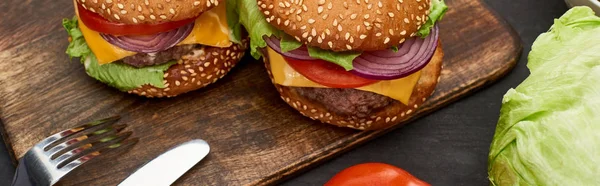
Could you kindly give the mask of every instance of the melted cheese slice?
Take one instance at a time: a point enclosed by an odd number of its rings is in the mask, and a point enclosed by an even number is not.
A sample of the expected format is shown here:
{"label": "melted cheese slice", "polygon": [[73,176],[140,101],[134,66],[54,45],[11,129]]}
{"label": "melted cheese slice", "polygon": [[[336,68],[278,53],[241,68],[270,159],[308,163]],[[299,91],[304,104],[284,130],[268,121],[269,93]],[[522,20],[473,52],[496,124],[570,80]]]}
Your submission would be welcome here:
{"label": "melted cheese slice", "polygon": [[[406,77],[399,79],[382,81],[369,85],[357,88],[356,89],[375,93],[386,96],[399,101],[407,105],[414,88],[420,77],[421,70]],[[287,63],[280,54],[267,47],[270,64],[275,83],[285,86],[300,87],[306,87],[329,88],[316,83],[308,79],[295,70],[290,66]]]}
{"label": "melted cheese slice", "polygon": [[[190,44],[199,44],[217,47],[228,47],[232,45],[229,36],[229,28],[227,24],[226,13],[226,7],[223,5],[214,8],[201,14],[195,21],[195,24],[191,33],[181,42],[177,45]],[[109,43],[101,37],[100,33],[90,29],[79,20],[79,27],[89,47],[97,58],[99,64],[107,64],[136,54],[136,52],[128,51]],[[77,16],[79,16],[78,12],[76,10]]]}

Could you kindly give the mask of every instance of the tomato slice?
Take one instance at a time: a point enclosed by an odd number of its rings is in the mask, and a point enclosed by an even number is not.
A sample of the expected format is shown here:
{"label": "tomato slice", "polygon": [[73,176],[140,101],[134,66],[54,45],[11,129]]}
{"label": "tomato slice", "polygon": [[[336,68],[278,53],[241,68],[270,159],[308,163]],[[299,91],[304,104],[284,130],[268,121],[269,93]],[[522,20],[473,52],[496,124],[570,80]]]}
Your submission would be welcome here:
{"label": "tomato slice", "polygon": [[284,58],[289,65],[295,70],[304,76],[308,79],[314,82],[328,87],[335,88],[355,88],[364,86],[372,84],[378,82],[379,80],[368,79],[361,77],[355,75],[350,72],[346,71],[344,68],[330,62],[322,60],[309,60],[307,61],[290,58],[284,56]]}
{"label": "tomato slice", "polygon": [[95,31],[108,34],[117,35],[150,35],[154,34],[169,31],[181,27],[190,23],[194,21],[197,17],[192,18],[178,21],[174,21],[156,24],[143,24],[133,25],[121,23],[112,22],[104,18],[98,14],[85,9],[79,3],[77,5],[79,16],[82,22],[89,28]]}
{"label": "tomato slice", "polygon": [[380,163],[364,163],[349,167],[338,173],[327,182],[323,186],[370,186],[374,185],[383,186],[429,186],[431,185],[419,179],[402,169],[388,164]]}

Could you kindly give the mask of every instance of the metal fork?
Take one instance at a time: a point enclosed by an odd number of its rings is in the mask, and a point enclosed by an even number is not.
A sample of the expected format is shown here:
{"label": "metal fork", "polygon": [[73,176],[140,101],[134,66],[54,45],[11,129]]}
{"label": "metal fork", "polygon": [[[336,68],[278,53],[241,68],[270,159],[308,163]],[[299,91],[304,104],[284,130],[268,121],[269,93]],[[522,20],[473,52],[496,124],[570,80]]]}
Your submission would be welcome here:
{"label": "metal fork", "polygon": [[19,164],[12,185],[16,186],[27,185],[52,185],[56,183],[68,173],[81,165],[110,150],[120,147],[134,144],[139,140],[135,139],[127,139],[131,136],[132,132],[122,132],[126,125],[122,124],[118,125],[115,123],[121,118],[118,116],[111,117],[87,123],[81,126],[59,132],[41,141],[34,146],[19,160]]}

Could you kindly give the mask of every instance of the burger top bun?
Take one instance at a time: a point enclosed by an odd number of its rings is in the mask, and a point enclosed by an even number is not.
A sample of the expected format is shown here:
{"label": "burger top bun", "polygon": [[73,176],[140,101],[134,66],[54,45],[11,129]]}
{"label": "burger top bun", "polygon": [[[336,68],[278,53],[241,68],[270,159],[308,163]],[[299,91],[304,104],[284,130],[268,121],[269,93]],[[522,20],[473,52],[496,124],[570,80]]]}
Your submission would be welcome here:
{"label": "burger top bun", "polygon": [[166,22],[176,21],[193,18],[210,9],[220,4],[224,3],[224,0],[76,0],[76,2],[89,11],[97,13],[109,21],[127,24],[154,24]]}
{"label": "burger top bun", "polygon": [[305,44],[333,51],[367,51],[387,49],[402,43],[408,38],[415,36],[417,31],[428,19],[430,4],[430,0],[257,0],[259,9],[266,16],[266,21]]}

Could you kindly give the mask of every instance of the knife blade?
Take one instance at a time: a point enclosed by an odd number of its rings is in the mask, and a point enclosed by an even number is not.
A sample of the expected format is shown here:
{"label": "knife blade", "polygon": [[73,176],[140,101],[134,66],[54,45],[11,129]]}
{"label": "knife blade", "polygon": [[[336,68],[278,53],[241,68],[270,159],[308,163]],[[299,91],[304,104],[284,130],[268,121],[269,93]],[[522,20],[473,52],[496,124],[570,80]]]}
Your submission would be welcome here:
{"label": "knife blade", "polygon": [[128,186],[151,185],[155,186],[169,185],[176,181],[181,176],[206,156],[209,152],[210,148],[207,142],[199,139],[195,139],[179,145],[171,149],[152,160],[141,167],[120,183],[118,186]]}

